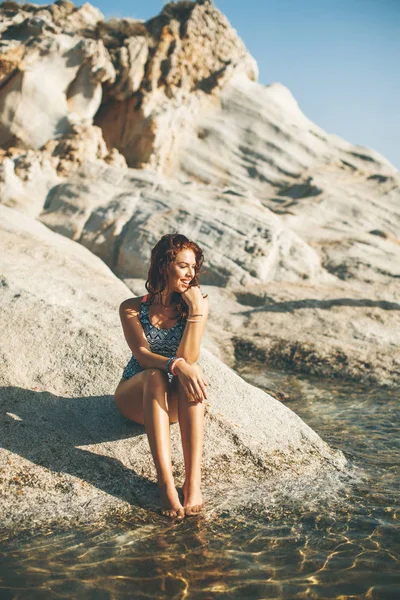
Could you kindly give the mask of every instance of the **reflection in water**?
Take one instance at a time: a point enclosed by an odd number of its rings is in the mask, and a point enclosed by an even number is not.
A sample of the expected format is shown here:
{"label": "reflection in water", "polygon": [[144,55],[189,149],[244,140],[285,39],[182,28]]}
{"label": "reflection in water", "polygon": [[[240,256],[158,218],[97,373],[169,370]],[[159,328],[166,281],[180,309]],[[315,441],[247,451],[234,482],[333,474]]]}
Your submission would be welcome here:
{"label": "reflection in water", "polygon": [[351,383],[338,383],[268,371],[264,368],[256,372],[243,367],[239,372],[249,382],[268,390],[298,414],[330,444],[342,450],[351,462],[362,467],[362,476],[329,503],[329,484],[323,501],[313,502],[313,498],[293,501],[285,497],[284,503],[275,502],[267,511],[260,487],[240,491],[240,502],[228,502],[219,512],[174,523],[162,517],[149,516],[148,523],[142,519],[112,523],[100,531],[87,528],[71,533],[54,532],[44,536],[16,539],[0,547],[0,595],[1,599],[16,598],[200,598],[253,598],[347,598],[386,599],[399,597],[398,540],[399,390],[370,389]]}

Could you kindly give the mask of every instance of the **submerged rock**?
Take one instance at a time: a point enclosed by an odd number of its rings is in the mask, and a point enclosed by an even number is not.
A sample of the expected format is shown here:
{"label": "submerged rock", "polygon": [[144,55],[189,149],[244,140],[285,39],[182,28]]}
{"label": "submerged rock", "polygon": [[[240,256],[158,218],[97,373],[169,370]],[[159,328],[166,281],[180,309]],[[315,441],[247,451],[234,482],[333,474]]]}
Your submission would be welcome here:
{"label": "submerged rock", "polygon": [[[132,294],[104,263],[82,246],[48,229],[42,224],[7,207],[0,207],[2,269],[1,274],[1,310],[0,335],[2,358],[0,363],[1,413],[0,491],[2,498],[1,524],[6,530],[39,527],[50,524],[98,523],[114,514],[129,513],[139,507],[157,507],[156,474],[144,428],[123,418],[114,405],[113,394],[130,353],[122,333],[118,313],[119,303]],[[323,473],[335,478],[345,472],[347,460],[340,451],[332,449],[294,413],[277,400],[243,380],[203,346],[199,361],[210,387],[206,413],[203,470],[204,497],[211,500],[221,489],[234,491],[240,483],[275,482],[299,478],[311,486],[314,477]],[[178,423],[171,426],[173,466],[177,484],[183,483],[183,458]]]}

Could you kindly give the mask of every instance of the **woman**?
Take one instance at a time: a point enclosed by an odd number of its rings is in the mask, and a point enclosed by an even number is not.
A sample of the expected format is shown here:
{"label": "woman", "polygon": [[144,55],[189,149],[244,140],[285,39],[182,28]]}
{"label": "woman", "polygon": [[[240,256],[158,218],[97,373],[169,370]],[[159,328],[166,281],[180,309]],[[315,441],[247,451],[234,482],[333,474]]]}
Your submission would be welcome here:
{"label": "woman", "polygon": [[[200,344],[208,316],[208,299],[201,293],[198,281],[198,274],[204,259],[202,250],[196,243],[179,234],[165,234],[158,242],[151,252],[151,262],[145,286],[149,293],[142,297],[127,299],[120,306],[120,316],[125,338],[133,354],[125,369],[114,395],[117,407],[121,414],[131,420],[144,425],[157,472],[162,514],[171,518],[183,519],[185,515],[197,515],[204,506],[200,488],[203,439],[204,401],[207,397],[206,386],[202,370],[197,362],[200,350]],[[185,465],[185,481],[182,489],[184,498],[183,507],[179,499],[172,472],[169,424],[178,422],[180,427]]]}

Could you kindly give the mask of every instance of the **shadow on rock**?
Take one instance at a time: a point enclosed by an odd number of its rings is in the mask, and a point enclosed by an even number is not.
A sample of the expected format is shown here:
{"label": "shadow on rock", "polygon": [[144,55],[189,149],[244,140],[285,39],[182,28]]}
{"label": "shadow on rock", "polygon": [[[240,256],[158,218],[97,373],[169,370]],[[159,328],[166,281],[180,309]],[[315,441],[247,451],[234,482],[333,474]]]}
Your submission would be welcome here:
{"label": "shadow on rock", "polygon": [[[145,427],[127,420],[117,411],[112,396],[71,398],[58,397],[48,392],[37,392],[16,387],[5,387],[0,390],[0,404],[2,416],[0,422],[1,447],[55,473],[67,473],[87,482],[93,486],[124,501],[138,503],[140,492],[147,496],[154,495],[156,484],[124,465],[119,458],[132,452],[136,441],[131,438],[142,438]],[[22,483],[29,487],[42,487],[35,473],[30,474],[25,465],[21,464],[20,476]],[[77,446],[91,445],[100,444],[95,450],[82,449]],[[129,438],[130,450],[119,445]],[[59,485],[67,488],[63,491],[68,492],[68,483],[59,481]],[[110,447],[106,442],[118,442]]]}

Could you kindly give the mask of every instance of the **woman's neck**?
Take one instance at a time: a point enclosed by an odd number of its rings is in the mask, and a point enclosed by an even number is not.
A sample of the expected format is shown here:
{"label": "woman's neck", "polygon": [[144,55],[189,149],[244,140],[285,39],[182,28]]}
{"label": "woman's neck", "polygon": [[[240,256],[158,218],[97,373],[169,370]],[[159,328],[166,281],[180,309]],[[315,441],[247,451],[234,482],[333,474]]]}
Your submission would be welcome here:
{"label": "woman's neck", "polygon": [[172,300],[173,294],[173,292],[164,292],[160,293],[157,293],[155,297],[155,304],[165,307],[171,306],[173,304]]}

